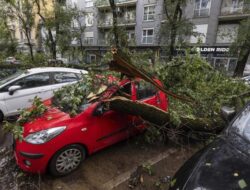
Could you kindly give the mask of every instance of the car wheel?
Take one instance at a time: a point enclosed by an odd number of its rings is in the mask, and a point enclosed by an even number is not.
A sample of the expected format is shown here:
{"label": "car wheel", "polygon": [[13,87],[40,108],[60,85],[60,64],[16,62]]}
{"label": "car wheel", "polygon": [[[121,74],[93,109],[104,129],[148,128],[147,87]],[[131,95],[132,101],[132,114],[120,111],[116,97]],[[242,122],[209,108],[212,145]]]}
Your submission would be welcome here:
{"label": "car wheel", "polygon": [[53,157],[49,165],[49,169],[51,174],[55,176],[63,176],[70,173],[78,168],[81,163],[85,158],[86,154],[85,149],[81,146],[77,144],[73,144],[65,147],[58,151]]}

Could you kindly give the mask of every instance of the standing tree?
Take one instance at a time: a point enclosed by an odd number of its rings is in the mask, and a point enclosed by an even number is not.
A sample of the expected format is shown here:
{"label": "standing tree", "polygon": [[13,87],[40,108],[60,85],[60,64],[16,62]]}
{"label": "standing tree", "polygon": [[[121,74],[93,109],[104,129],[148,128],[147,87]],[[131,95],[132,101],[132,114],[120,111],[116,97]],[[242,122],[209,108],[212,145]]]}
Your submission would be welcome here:
{"label": "standing tree", "polygon": [[245,67],[249,56],[250,54],[250,17],[247,18],[240,23],[238,32],[238,36],[233,44],[232,43],[231,49],[233,52],[239,56],[235,71],[234,72],[234,77],[242,77],[244,72]]}
{"label": "standing tree", "polygon": [[37,10],[37,14],[38,14],[41,20],[42,25],[46,31],[45,43],[49,48],[51,55],[53,59],[56,59],[56,53],[57,55],[56,48],[56,39],[54,33],[54,22],[55,18],[53,14],[53,11],[50,10],[51,7],[47,6],[46,2],[42,0],[34,0],[34,4],[35,4]]}
{"label": "standing tree", "polygon": [[86,15],[87,14],[83,11],[79,10],[76,8],[74,8],[74,10],[75,14],[74,14],[72,23],[73,27],[72,36],[73,40],[76,40],[78,44],[79,42],[80,47],[81,57],[82,57],[82,61],[84,61],[85,51],[83,38],[84,32],[86,28],[86,26],[83,22],[83,19]]}
{"label": "standing tree", "polygon": [[3,1],[1,2],[0,3],[0,53],[0,57],[12,56],[16,51],[16,46],[17,46],[15,37],[14,36],[12,31],[11,33],[11,26],[7,23],[10,22],[14,18],[10,15],[6,9],[7,4]]}
{"label": "standing tree", "polygon": [[34,19],[33,4],[31,0],[12,1],[6,0],[5,1],[7,4],[7,8],[10,15],[16,19],[20,23],[22,30],[23,31],[27,41],[27,43],[26,43],[29,48],[29,50],[32,62],[34,61],[33,46],[32,42],[32,38],[31,33],[34,28],[34,23],[35,25]]}
{"label": "standing tree", "polygon": [[37,8],[37,13],[41,19],[42,25],[45,31],[45,44],[49,49],[51,53],[51,57],[55,60],[56,60],[58,51],[63,55],[64,53],[70,49],[70,47],[72,39],[72,31],[71,24],[75,14],[75,9],[66,6],[66,2],[64,1],[57,0],[50,2],[45,2],[42,0],[34,0],[34,2]]}
{"label": "standing tree", "polygon": [[175,51],[178,38],[180,45],[184,45],[184,41],[186,41],[182,38],[186,36],[191,36],[193,28],[193,24],[189,21],[183,17],[183,8],[185,7],[186,3],[189,0],[164,0],[163,7],[163,12],[166,17],[166,21],[163,24],[161,31],[161,35],[162,37],[160,39],[162,43],[167,44],[166,49],[168,57],[168,60],[172,60],[173,56],[175,55]]}

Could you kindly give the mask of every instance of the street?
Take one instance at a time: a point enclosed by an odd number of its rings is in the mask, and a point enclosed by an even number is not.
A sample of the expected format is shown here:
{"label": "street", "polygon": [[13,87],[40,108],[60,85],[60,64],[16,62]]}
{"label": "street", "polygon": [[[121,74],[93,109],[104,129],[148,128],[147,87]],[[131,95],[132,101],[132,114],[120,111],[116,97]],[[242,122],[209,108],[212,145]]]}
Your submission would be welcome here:
{"label": "street", "polygon": [[[124,179],[129,177],[131,172],[140,165],[147,164],[149,160],[154,160],[154,158],[159,159],[155,162],[161,161],[164,158],[164,164],[161,168],[162,173],[159,174],[163,177],[173,175],[176,170],[182,165],[184,161],[192,155],[197,149],[184,146],[182,148],[169,145],[151,145],[145,144],[141,138],[138,136],[131,139],[119,143],[90,156],[86,159],[78,170],[67,176],[58,178],[55,178],[48,174],[42,175],[41,177],[37,176],[26,176],[24,180],[18,180],[18,172],[16,173],[16,167],[13,160],[14,159],[0,158],[0,164],[2,164],[5,169],[3,177],[0,180],[0,190],[9,189],[11,190],[20,185],[17,181],[23,181],[21,185],[21,189],[29,189],[56,190],[60,189],[67,190],[93,190],[104,189],[104,187],[108,185],[114,187],[121,185],[121,189],[129,189],[126,181],[124,180],[116,182],[120,175]],[[1,139],[0,149],[11,145],[11,136],[0,133]],[[5,183],[12,180],[12,184]]]}

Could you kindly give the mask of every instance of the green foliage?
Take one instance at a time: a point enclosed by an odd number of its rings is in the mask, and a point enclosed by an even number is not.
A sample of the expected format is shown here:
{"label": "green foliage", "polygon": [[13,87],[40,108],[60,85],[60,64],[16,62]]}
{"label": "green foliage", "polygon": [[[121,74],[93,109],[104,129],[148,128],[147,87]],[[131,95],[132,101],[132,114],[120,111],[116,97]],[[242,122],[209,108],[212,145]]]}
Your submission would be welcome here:
{"label": "green foliage", "polygon": [[73,117],[79,113],[81,112],[82,106],[88,104],[90,99],[100,94],[105,90],[108,83],[107,79],[109,75],[109,73],[103,73],[102,76],[94,74],[89,72],[87,76],[85,75],[82,76],[82,80],[75,84],[62,87],[62,88],[55,92],[52,101],[53,106],[57,107],[63,111],[69,113],[71,117]]}
{"label": "green foliage", "polygon": [[43,103],[40,98],[36,97],[35,97],[32,104],[32,108],[23,110],[21,111],[20,116],[16,122],[15,123],[11,123],[7,121],[4,122],[3,127],[4,131],[7,132],[11,132],[13,135],[15,139],[17,139],[22,140],[23,136],[23,125],[28,122],[30,122],[32,121],[46,112],[47,110],[46,106]]}
{"label": "green foliage", "polygon": [[144,171],[150,175],[151,177],[153,174],[153,170],[152,165],[148,164],[143,164],[142,166]]}
{"label": "green foliage", "polygon": [[93,78],[83,76],[84,79],[77,83],[73,85],[70,85],[62,87],[62,88],[54,93],[53,102],[52,100],[53,106],[57,107],[63,111],[66,112],[68,112],[72,117],[76,115],[80,112],[80,108],[82,104],[83,105],[87,103],[87,97],[90,93],[93,80]]}
{"label": "green foliage", "polygon": [[164,22],[161,28],[159,42],[163,47],[163,50],[165,50],[168,57],[168,60],[172,60],[173,57],[177,48],[183,48],[187,47],[186,38],[189,36],[194,35],[193,30],[194,24],[187,19],[183,17],[183,12],[184,8],[186,5],[188,0],[164,0],[163,2]]}
{"label": "green foliage", "polygon": [[[175,93],[186,97],[190,97],[194,102],[190,104],[184,103],[180,100],[169,97],[169,109],[171,113],[172,119],[175,126],[179,126],[181,121],[179,117],[183,116],[196,119],[197,118],[207,118],[211,120],[215,120],[216,118],[220,117],[220,110],[223,105],[231,106],[235,106],[235,101],[239,95],[246,92],[250,90],[249,86],[245,85],[242,81],[225,76],[212,68],[208,63],[201,58],[197,56],[188,56],[185,58],[177,58],[170,63],[165,65],[158,63],[155,70],[158,76],[164,83],[166,87]],[[242,99],[240,101],[242,105],[248,99]]]}

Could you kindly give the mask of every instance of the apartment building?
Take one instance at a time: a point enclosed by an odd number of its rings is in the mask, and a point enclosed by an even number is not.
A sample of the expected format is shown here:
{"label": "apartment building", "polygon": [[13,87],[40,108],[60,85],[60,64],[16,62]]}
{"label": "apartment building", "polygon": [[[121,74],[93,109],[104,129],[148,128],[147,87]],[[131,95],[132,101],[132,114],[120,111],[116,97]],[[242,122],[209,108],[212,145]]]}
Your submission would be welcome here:
{"label": "apartment building", "polygon": [[[239,23],[242,19],[250,16],[250,6],[247,2],[247,0],[193,0],[187,1],[187,5],[184,12],[185,17],[191,20],[196,27],[194,31],[203,34],[197,37],[192,36],[188,37],[188,41],[191,47],[197,47],[197,50],[215,67],[222,70],[233,71],[237,61],[237,57],[230,56],[229,49],[230,45],[236,37]],[[156,51],[157,55],[161,56],[161,47],[159,43],[160,28],[164,19],[163,8],[163,0],[116,0],[118,19],[118,25],[123,27],[123,28],[127,33],[130,46],[139,50],[152,49]],[[86,30],[83,38],[84,38],[87,54],[87,63],[98,59],[97,53],[103,55],[109,46],[109,32],[112,26],[112,13],[108,0],[68,0],[69,3],[73,4],[87,13],[85,19]],[[201,43],[197,46],[198,41]],[[250,63],[250,58],[248,62]]]}

